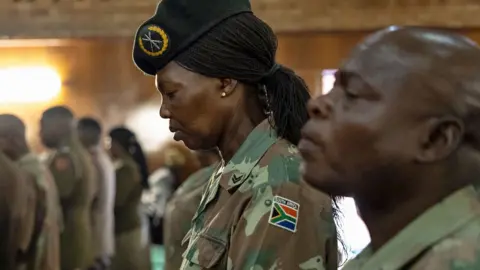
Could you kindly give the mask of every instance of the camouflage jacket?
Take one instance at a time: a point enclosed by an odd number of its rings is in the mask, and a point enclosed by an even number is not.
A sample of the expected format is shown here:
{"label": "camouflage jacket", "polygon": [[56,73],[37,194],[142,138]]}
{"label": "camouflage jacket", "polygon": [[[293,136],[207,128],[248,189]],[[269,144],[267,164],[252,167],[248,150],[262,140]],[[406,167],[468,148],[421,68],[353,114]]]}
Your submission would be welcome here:
{"label": "camouflage jacket", "polygon": [[177,270],[180,268],[182,260],[182,255],[186,248],[181,245],[183,239],[189,230],[190,229],[191,221],[198,207],[203,191],[215,168],[215,165],[211,165],[196,172],[189,177],[176,191],[168,202],[166,208],[164,218],[164,241],[166,256],[165,270]]}
{"label": "camouflage jacket", "polygon": [[372,254],[370,247],[361,252],[355,259],[347,263],[343,270],[469,270],[480,269],[480,202],[476,191],[473,187],[469,186],[453,194],[441,202],[435,205],[422,214],[376,252]]}
{"label": "camouflage jacket", "polygon": [[311,189],[300,182],[299,171],[300,158],[296,147],[285,140],[278,138],[265,120],[252,131],[233,157],[225,166],[219,165],[211,177],[202,197],[199,207],[192,221],[192,227],[184,239],[184,243],[188,242],[188,246],[183,255],[182,270],[214,269],[228,270],[261,269],[337,269],[337,246],[335,228],[331,212],[331,201],[329,197]]}

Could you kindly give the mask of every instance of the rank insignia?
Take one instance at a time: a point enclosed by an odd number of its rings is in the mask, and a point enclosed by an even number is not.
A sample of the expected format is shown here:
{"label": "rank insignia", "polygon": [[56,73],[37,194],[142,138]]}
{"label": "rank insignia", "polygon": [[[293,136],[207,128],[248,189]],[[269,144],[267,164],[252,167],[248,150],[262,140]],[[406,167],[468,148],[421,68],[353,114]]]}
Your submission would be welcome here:
{"label": "rank insignia", "polygon": [[273,225],[292,232],[296,232],[300,204],[285,198],[279,196],[275,196],[272,203],[271,208],[269,223]]}

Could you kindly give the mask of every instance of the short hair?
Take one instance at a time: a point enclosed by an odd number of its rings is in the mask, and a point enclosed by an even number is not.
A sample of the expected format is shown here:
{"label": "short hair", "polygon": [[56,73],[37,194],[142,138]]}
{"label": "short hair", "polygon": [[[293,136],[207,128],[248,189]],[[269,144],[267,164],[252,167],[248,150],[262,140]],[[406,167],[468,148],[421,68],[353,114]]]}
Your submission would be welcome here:
{"label": "short hair", "polygon": [[43,112],[42,117],[63,117],[72,119],[74,118],[74,114],[73,113],[68,107],[64,106],[55,106],[49,108]]}
{"label": "short hair", "polygon": [[103,133],[102,132],[102,128],[100,122],[95,119],[91,117],[84,117],[80,119],[79,120],[77,125],[78,129],[87,129],[95,132],[99,134]]}

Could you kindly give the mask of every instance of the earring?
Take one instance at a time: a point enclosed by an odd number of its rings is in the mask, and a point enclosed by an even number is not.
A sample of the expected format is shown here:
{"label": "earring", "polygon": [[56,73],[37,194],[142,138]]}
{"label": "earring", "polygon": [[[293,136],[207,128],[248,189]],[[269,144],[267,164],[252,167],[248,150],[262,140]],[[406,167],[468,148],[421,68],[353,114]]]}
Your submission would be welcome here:
{"label": "earring", "polygon": [[226,92],[222,92],[221,96],[224,97],[226,96]]}

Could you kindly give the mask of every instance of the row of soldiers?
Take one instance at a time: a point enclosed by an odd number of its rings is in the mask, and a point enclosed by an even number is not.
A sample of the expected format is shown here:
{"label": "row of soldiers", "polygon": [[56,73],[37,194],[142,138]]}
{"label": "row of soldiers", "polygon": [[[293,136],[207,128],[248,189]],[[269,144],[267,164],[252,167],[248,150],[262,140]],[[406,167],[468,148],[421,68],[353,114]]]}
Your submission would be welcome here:
{"label": "row of soldiers", "polygon": [[[129,264],[133,264],[139,254],[144,254],[142,262],[146,267],[137,269],[149,269],[148,245],[141,253],[123,246],[135,245],[128,240],[140,241],[137,232],[141,230],[141,221],[138,212],[142,190],[142,179],[139,167],[129,152],[130,147],[122,143],[123,138],[130,143],[135,140],[133,134],[124,128],[118,128],[111,131],[110,158],[101,143],[102,131],[100,124],[92,118],[83,118],[78,121],[67,107],[58,106],[47,109],[42,115],[40,125],[40,137],[44,146],[50,150],[45,156],[41,157],[36,155],[31,151],[26,138],[26,128],[22,120],[13,115],[0,115],[0,226],[1,237],[0,246],[0,269],[50,270],[107,269],[112,265],[113,269],[133,269]],[[116,186],[116,179],[123,181]],[[136,152],[142,150],[133,148]]]}

